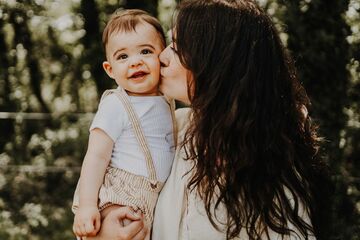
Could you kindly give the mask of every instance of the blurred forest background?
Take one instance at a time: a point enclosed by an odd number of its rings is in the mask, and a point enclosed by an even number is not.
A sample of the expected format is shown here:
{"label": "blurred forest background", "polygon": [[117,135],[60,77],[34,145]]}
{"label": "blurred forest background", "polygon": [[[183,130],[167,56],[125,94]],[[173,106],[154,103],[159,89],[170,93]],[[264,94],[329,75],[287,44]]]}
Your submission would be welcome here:
{"label": "blurred forest background", "polygon": [[[87,144],[88,128],[100,96],[104,89],[114,87],[113,81],[106,77],[101,66],[104,57],[101,41],[102,30],[109,15],[117,8],[140,8],[148,11],[159,18],[167,31],[170,27],[176,0],[107,0],[0,0],[0,239],[20,240],[25,239],[74,239],[71,228],[73,216],[70,210],[72,197]],[[333,186],[331,239],[360,240],[360,45],[360,0],[258,0],[273,18],[281,33],[281,37],[294,56],[300,77],[312,101],[311,117],[320,125],[321,134],[325,140],[321,150],[330,168]]]}

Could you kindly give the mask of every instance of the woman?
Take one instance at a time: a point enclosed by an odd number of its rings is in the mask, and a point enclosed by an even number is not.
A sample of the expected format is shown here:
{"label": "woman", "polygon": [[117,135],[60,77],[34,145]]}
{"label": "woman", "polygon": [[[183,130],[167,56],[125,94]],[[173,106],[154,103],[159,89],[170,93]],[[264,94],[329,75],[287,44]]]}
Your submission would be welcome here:
{"label": "woman", "polygon": [[[180,143],[171,174],[160,195],[156,209],[153,230],[153,240],[167,239],[315,239],[316,234],[320,240],[316,200],[318,191],[315,185],[316,177],[322,168],[317,154],[318,138],[305,111],[309,106],[309,101],[303,88],[298,81],[292,62],[282,44],[272,21],[252,0],[196,0],[181,2],[175,23],[173,33],[173,42],[160,54],[162,81],[160,89],[166,95],[189,104],[191,109],[182,109],[177,111],[177,115]],[[115,239],[130,239],[135,236],[140,239],[145,229],[141,228],[140,220],[134,222],[138,227],[126,232],[125,237],[113,234],[106,230],[102,231]],[[109,223],[112,229],[119,228],[115,223]],[[122,217],[113,215],[114,219]]]}

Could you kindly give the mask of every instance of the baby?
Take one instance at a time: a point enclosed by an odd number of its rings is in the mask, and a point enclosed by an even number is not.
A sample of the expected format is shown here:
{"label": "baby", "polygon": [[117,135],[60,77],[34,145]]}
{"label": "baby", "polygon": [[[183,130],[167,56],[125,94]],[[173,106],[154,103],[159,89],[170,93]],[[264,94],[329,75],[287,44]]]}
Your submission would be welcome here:
{"label": "baby", "polygon": [[170,172],[175,150],[174,111],[173,102],[168,102],[165,97],[160,95],[158,88],[160,73],[160,64],[158,56],[165,47],[165,38],[163,30],[158,20],[141,10],[123,10],[114,13],[104,29],[103,38],[107,61],[103,61],[103,68],[110,78],[114,79],[119,88],[105,91],[101,99],[98,110],[91,125],[88,147],[81,170],[81,174],[74,197],[73,210],[75,214],[73,229],[77,237],[95,236],[100,229],[101,221],[110,211],[121,206],[129,206],[136,210],[140,209],[144,215],[146,224],[150,227],[153,220],[153,213],[159,193]]}

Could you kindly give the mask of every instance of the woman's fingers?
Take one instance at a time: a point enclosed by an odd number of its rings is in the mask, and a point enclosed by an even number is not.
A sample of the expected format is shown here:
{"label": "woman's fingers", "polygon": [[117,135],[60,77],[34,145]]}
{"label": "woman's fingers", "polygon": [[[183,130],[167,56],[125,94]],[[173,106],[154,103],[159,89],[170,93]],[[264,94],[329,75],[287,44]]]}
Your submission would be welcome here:
{"label": "woman's fingers", "polygon": [[118,239],[121,240],[142,240],[145,238],[147,230],[144,227],[144,223],[140,214],[135,213],[131,208],[127,207],[122,207],[120,208],[115,210],[110,213],[109,216],[114,218],[119,222],[126,222],[126,225],[121,228],[118,228]]}
{"label": "woman's fingers", "polygon": [[[148,230],[144,227],[144,223],[140,214],[136,215],[132,209],[128,207],[119,207],[111,210],[104,218],[101,224],[101,228],[97,236],[93,237],[89,237],[86,239],[108,240],[106,239],[129,240],[143,240],[145,237]],[[133,221],[130,224],[124,227],[121,223],[123,219],[129,219]]]}
{"label": "woman's fingers", "polygon": [[125,207],[120,207],[110,212],[108,216],[110,218],[115,218],[119,220],[125,219],[129,219],[133,221],[140,220],[141,218],[142,217],[138,214],[134,213],[134,212],[130,207],[124,206]]}
{"label": "woman's fingers", "polygon": [[123,228],[129,228],[124,230],[126,230],[130,232],[132,232],[136,235],[131,236],[131,238],[129,239],[136,240],[144,240],[149,231],[148,230],[146,226],[145,228],[143,221],[142,220],[138,221],[134,221],[125,227]]}

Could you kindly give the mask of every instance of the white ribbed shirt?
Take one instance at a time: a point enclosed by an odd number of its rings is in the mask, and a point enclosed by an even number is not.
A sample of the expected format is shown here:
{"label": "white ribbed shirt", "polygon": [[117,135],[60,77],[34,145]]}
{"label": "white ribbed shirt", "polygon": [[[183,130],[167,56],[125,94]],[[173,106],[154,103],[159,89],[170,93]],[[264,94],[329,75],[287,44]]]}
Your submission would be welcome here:
{"label": "white ribbed shirt", "polygon": [[[137,175],[148,177],[145,157],[139,145],[127,113],[120,99],[115,94],[111,94],[103,99],[100,103],[96,114],[90,127],[90,131],[96,128],[103,130],[114,142],[110,165],[127,171]],[[169,175],[174,157],[175,151],[172,119],[169,105],[163,96],[129,96],[130,102],[138,118],[150,150],[154,165],[158,181],[164,182]]]}

